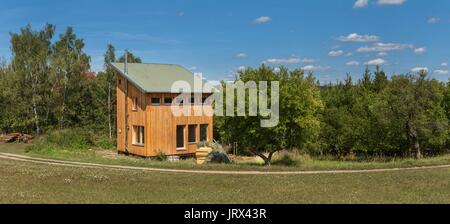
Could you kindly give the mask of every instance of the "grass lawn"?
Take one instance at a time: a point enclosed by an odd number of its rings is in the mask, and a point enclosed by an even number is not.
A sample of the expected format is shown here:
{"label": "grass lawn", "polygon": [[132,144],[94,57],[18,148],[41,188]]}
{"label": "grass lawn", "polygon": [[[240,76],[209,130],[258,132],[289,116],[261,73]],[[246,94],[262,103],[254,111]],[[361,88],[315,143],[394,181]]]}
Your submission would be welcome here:
{"label": "grass lawn", "polygon": [[329,174],[286,176],[248,176],[189,174],[175,174],[152,172],[102,169],[79,168],[44,165],[0,159],[0,203],[450,203],[450,169],[416,170],[363,174]]}
{"label": "grass lawn", "polygon": [[307,156],[299,156],[295,158],[295,164],[291,166],[273,165],[269,167],[262,166],[262,161],[258,158],[242,161],[237,161],[233,164],[228,165],[212,164],[198,166],[193,159],[184,160],[174,163],[164,162],[132,156],[118,155],[116,151],[108,150],[85,150],[75,151],[61,150],[24,152],[27,145],[17,143],[3,144],[0,143],[0,152],[5,152],[19,154],[36,157],[71,161],[96,163],[118,165],[124,165],[148,167],[181,169],[220,170],[245,170],[268,171],[296,171],[325,170],[343,170],[366,169],[389,168],[397,168],[434,165],[446,165],[450,164],[450,155],[446,155],[435,157],[426,158],[421,160],[409,159],[402,159],[383,161],[378,160],[370,161],[343,161],[327,159],[313,159]]}

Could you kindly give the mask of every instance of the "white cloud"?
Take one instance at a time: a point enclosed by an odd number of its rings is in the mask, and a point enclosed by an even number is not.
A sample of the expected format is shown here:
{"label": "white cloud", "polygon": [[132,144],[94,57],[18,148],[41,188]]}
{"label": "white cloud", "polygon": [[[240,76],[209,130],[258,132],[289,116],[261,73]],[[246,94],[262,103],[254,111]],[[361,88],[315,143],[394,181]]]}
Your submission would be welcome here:
{"label": "white cloud", "polygon": [[377,3],[379,5],[401,5],[407,1],[405,0],[378,0]]}
{"label": "white cloud", "polygon": [[411,71],[412,72],[417,72],[415,73],[422,72],[423,71],[428,72],[428,68],[426,67],[414,67],[416,68],[412,68]]}
{"label": "white cloud", "polygon": [[368,0],[357,0],[354,4],[354,6],[352,7],[357,8],[362,8],[367,7],[368,3]]}
{"label": "white cloud", "polygon": [[376,55],[380,57],[386,56],[389,54],[385,52],[380,52]]}
{"label": "white cloud", "polygon": [[239,53],[235,56],[238,58],[246,58],[247,56],[247,54],[243,53]]}
{"label": "white cloud", "polygon": [[431,24],[435,24],[440,22],[441,19],[436,17],[432,17],[428,19],[427,22]]}
{"label": "white cloud", "polygon": [[387,61],[381,58],[377,58],[379,59],[374,59],[369,61],[364,64],[368,65],[382,65],[387,63]]}
{"label": "white cloud", "polygon": [[360,35],[356,33],[352,33],[346,36],[341,36],[336,39],[343,42],[374,42],[379,41],[380,38],[378,36],[372,35]]}
{"label": "white cloud", "polygon": [[372,45],[374,46],[367,46],[361,47],[357,49],[357,52],[363,53],[376,52],[384,52],[397,50],[401,50],[409,48],[414,48],[414,46],[409,44],[405,44],[389,43],[376,43]]}
{"label": "white cloud", "polygon": [[197,67],[195,66],[193,66],[188,69],[190,70],[197,70]]}
{"label": "white cloud", "polygon": [[184,16],[186,14],[183,12],[179,12],[177,15],[180,17]]}
{"label": "white cloud", "polygon": [[340,56],[344,54],[344,51],[340,50],[335,51],[335,50],[331,51],[327,54],[329,55],[327,56],[336,57]]}
{"label": "white cloud", "polygon": [[272,21],[272,18],[267,16],[263,16],[259,17],[255,19],[254,19],[253,23],[259,24],[266,23]]}
{"label": "white cloud", "polygon": [[308,65],[301,68],[306,71],[313,71],[322,70],[326,69],[326,68],[319,66],[312,65]]}
{"label": "white cloud", "polygon": [[446,62],[444,62],[439,65],[443,67],[449,66],[448,65],[448,63]]}
{"label": "white cloud", "polygon": [[357,66],[361,64],[357,61],[349,61],[351,62],[347,62],[346,65],[349,66]]}
{"label": "white cloud", "polygon": [[278,73],[279,71],[280,73],[280,68],[279,67],[275,67],[274,70],[274,72]]}
{"label": "white cloud", "polygon": [[262,62],[265,64],[292,64],[307,63],[311,63],[315,61],[312,59],[295,57],[291,57],[289,58],[274,58],[268,59]]}
{"label": "white cloud", "polygon": [[449,75],[449,71],[447,70],[436,70],[432,73],[434,74],[439,75]]}
{"label": "white cloud", "polygon": [[415,54],[422,54],[426,52],[426,48],[422,48],[424,47],[420,48],[417,48],[414,50]]}
{"label": "white cloud", "polygon": [[246,66],[240,66],[237,68],[238,71],[242,71],[246,69]]}
{"label": "white cloud", "polygon": [[354,54],[350,52],[345,55],[348,57],[349,57],[353,55]]}

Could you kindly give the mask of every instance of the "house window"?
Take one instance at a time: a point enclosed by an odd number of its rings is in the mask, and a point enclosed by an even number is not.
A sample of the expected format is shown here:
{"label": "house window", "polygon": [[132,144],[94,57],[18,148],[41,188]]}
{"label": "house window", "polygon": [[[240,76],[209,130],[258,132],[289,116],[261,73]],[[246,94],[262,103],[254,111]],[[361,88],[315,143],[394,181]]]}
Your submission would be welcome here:
{"label": "house window", "polygon": [[208,124],[203,124],[201,125],[200,126],[200,141],[208,141]]}
{"label": "house window", "polygon": [[203,97],[202,100],[202,102],[205,106],[207,103],[207,97]]}
{"label": "house window", "polygon": [[132,105],[132,109],[133,111],[137,111],[137,97],[133,97],[132,99],[133,99]]}
{"label": "house window", "polygon": [[185,141],[184,132],[185,126],[177,126],[176,131],[176,148],[179,149],[185,149]]}
{"label": "house window", "polygon": [[188,128],[188,142],[191,143],[196,143],[196,135],[197,125],[189,125]]}
{"label": "house window", "polygon": [[133,145],[143,146],[145,143],[145,130],[143,126],[133,126]]}
{"label": "house window", "polygon": [[164,98],[164,103],[166,106],[170,106],[172,103],[172,98]]}
{"label": "house window", "polygon": [[161,98],[152,98],[152,102],[151,100],[153,106],[157,106],[161,104],[160,99]]}
{"label": "house window", "polygon": [[184,103],[184,99],[182,98],[176,98],[176,101],[177,105],[182,106]]}
{"label": "house window", "polygon": [[195,98],[193,94],[190,98],[190,104],[193,105],[195,104]]}

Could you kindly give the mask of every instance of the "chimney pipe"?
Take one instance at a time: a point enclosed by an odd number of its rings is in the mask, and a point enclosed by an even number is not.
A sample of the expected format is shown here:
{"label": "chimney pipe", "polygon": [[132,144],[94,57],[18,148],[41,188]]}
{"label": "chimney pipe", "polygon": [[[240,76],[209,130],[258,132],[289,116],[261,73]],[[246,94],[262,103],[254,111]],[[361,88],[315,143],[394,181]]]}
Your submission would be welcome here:
{"label": "chimney pipe", "polygon": [[125,74],[128,75],[128,50],[125,50],[124,57],[125,58],[124,69]]}

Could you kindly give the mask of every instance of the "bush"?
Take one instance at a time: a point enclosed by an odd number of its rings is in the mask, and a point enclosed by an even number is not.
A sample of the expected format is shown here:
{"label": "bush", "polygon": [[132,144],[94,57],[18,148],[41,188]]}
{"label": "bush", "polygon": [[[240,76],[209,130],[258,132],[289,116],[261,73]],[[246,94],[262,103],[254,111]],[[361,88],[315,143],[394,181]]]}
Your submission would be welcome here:
{"label": "bush", "polygon": [[[115,142],[107,137],[105,136],[99,135],[88,130],[80,128],[76,128],[72,129],[68,129],[60,130],[53,131],[44,136],[37,140],[36,144],[27,148],[27,151],[42,151],[61,150],[59,149],[66,150],[74,151],[81,150],[86,150],[96,148],[107,149],[111,149],[115,147]],[[94,136],[98,136],[95,139]]]}
{"label": "bush", "polygon": [[293,166],[297,165],[297,161],[295,159],[294,160],[290,154],[285,153],[280,159],[273,162],[274,165],[292,166]]}
{"label": "bush", "polygon": [[158,152],[154,159],[158,161],[165,161],[167,158],[166,154],[164,152],[160,151],[158,151]]}

